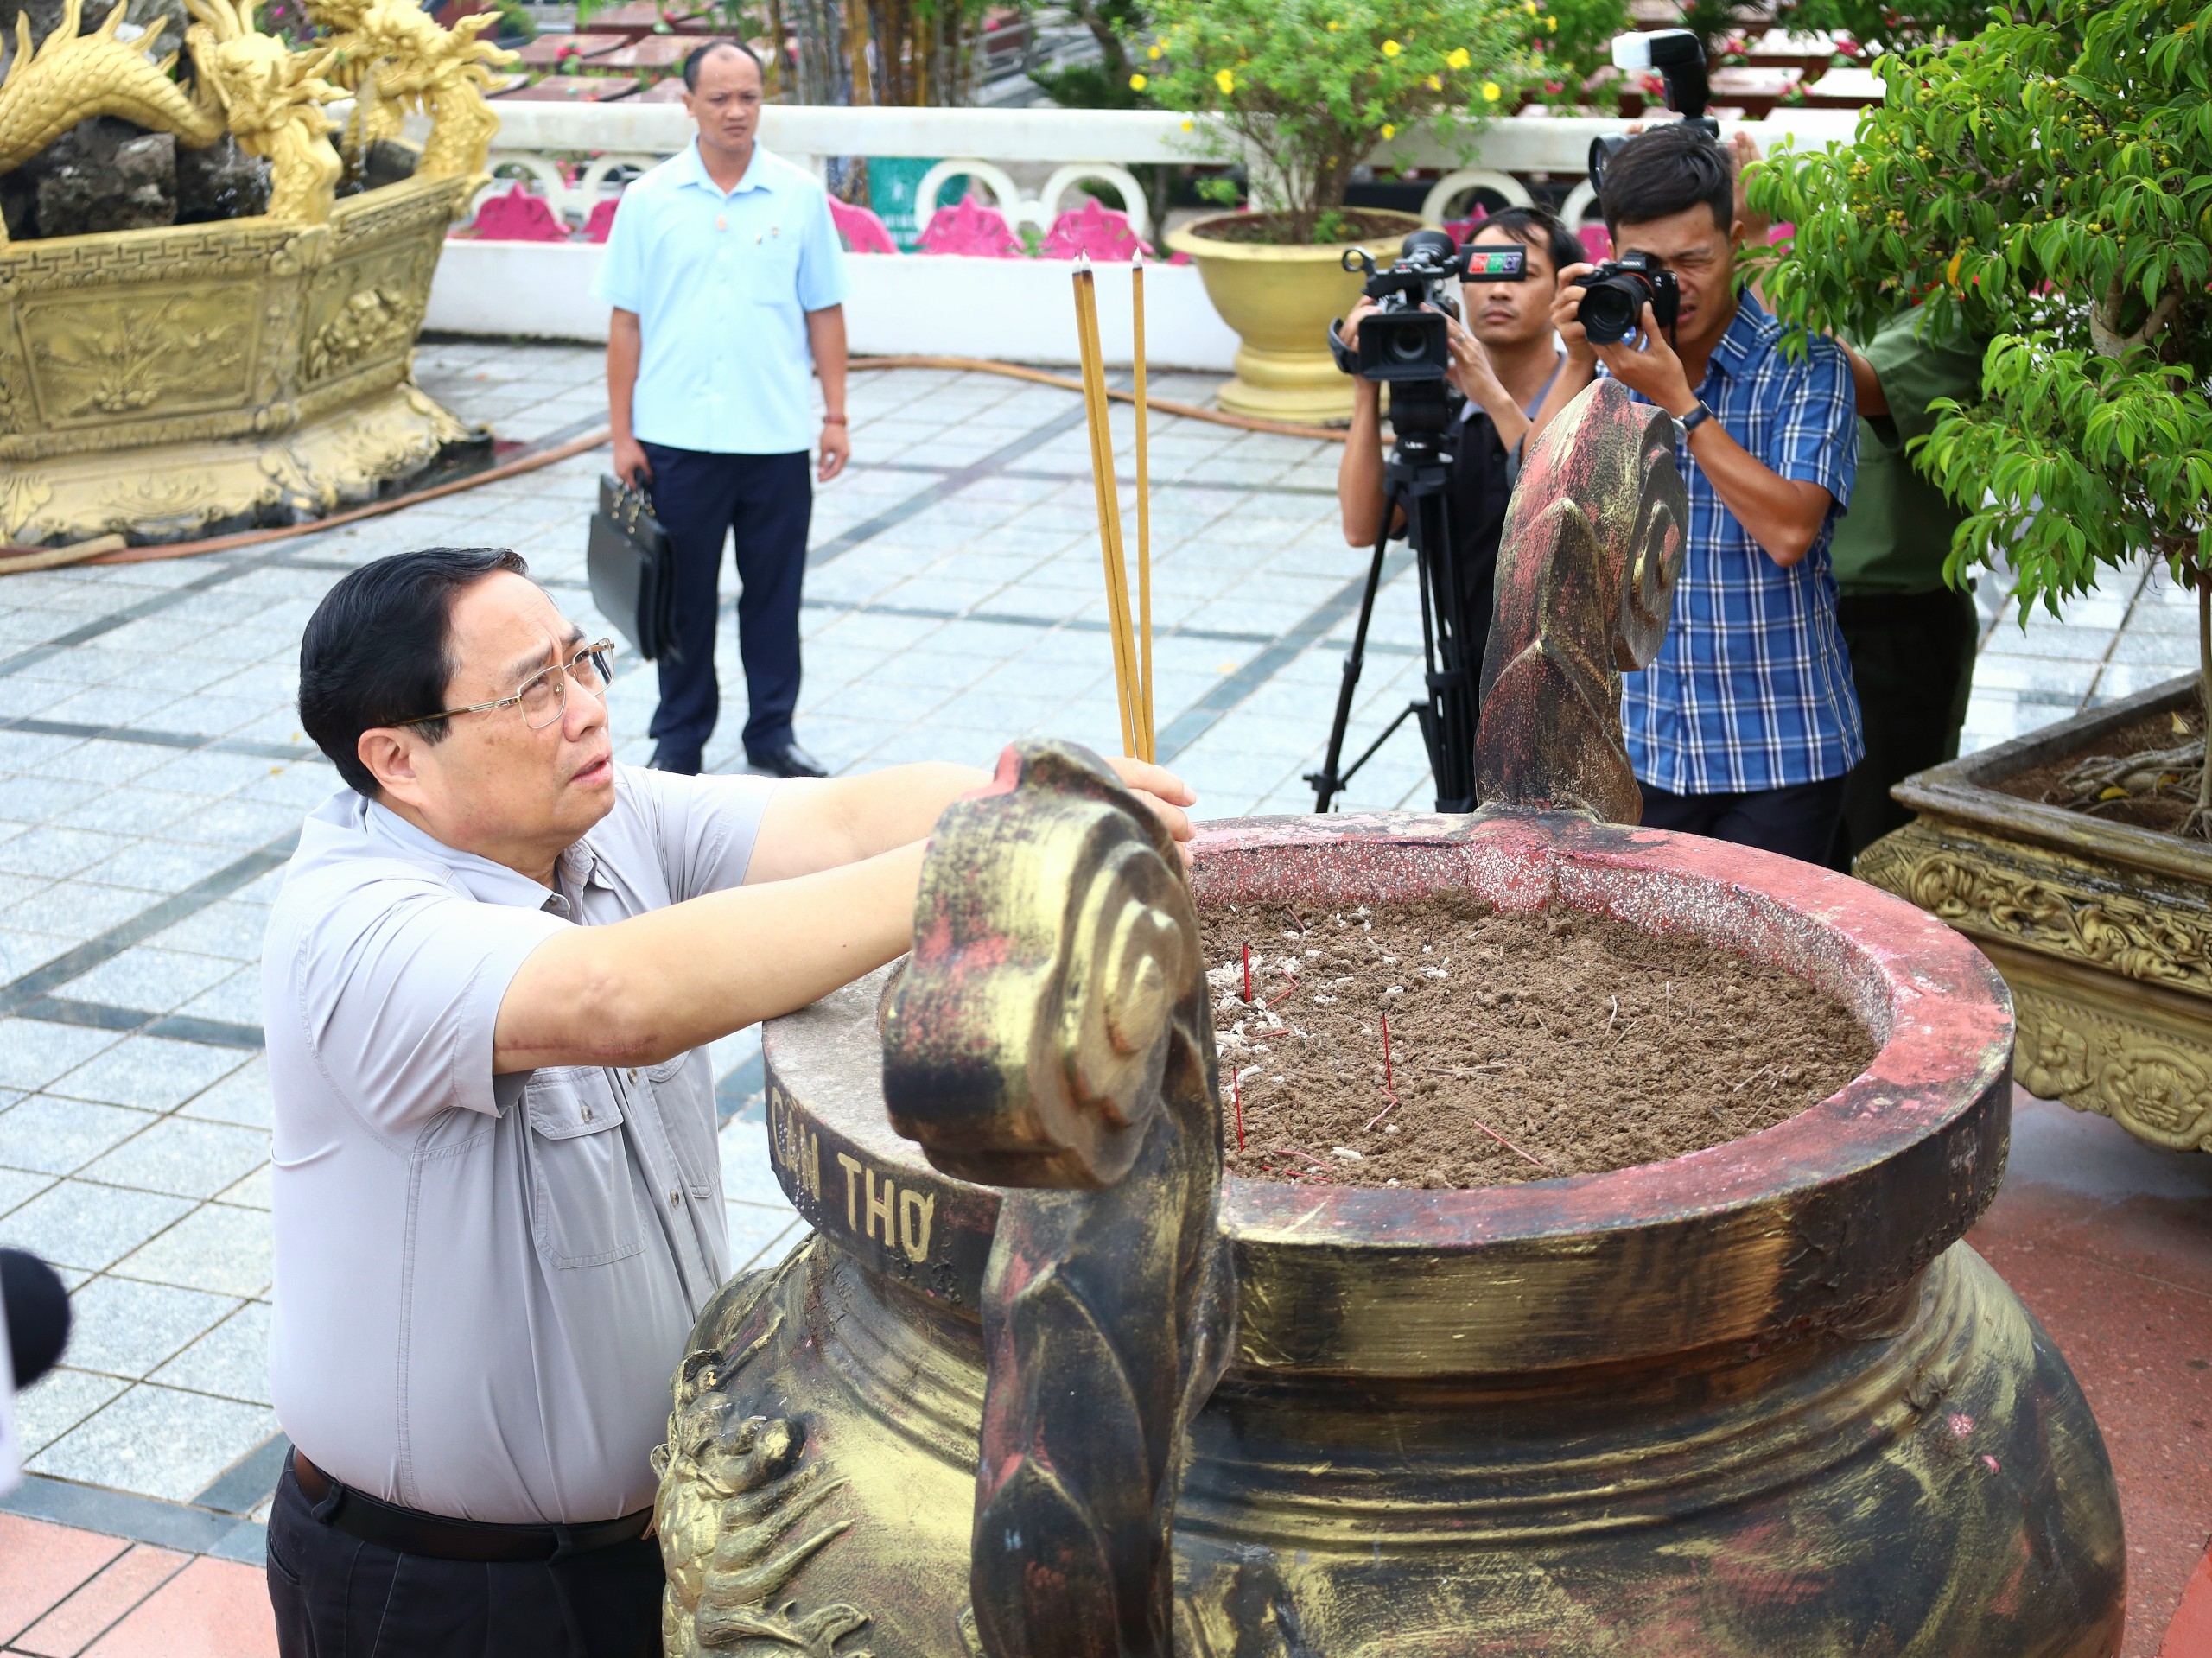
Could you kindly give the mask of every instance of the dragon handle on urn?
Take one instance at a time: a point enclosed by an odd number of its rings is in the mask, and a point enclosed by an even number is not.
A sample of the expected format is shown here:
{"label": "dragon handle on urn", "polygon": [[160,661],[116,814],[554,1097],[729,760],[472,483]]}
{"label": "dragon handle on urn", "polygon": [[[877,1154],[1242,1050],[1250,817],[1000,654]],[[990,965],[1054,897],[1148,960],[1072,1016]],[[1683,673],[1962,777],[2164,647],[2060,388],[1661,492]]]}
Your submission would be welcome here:
{"label": "dragon handle on urn", "polygon": [[1171,1528],[1189,1423],[1219,1378],[1233,1319],[1233,1278],[1216,1214],[1221,1175],[1216,1064],[1196,910],[1174,842],[1101,762],[1072,745],[1036,742],[1007,749],[993,787],[947,810],[934,830],[918,895],[914,951],[881,1007],[884,1093],[893,1123],[943,1172],[1006,1190],[983,1283],[986,1375],[970,1566],[974,1637],[990,1658],[1163,1658],[1173,1650]]}
{"label": "dragon handle on urn", "polygon": [[1601,378],[1586,389],[1529,445],[1502,530],[1493,621],[1486,649],[1476,753],[1477,794],[1487,809],[1584,810],[1608,822],[1637,823],[1643,801],[1624,746],[1619,715],[1622,672],[1647,667],[1663,644],[1687,538],[1688,493],[1675,460],[1675,422],[1662,410],[1634,402],[1619,382]]}

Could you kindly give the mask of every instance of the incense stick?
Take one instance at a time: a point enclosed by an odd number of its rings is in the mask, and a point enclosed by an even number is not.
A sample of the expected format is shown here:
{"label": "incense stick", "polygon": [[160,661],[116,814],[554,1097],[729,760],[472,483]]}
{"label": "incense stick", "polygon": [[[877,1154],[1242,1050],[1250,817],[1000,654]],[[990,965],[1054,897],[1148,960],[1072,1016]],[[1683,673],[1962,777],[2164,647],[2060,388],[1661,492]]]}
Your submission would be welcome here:
{"label": "incense stick", "polygon": [[1146,328],[1143,255],[1139,251],[1132,265],[1135,450],[1138,551],[1138,600],[1137,642],[1141,655],[1138,730],[1140,744],[1138,757],[1150,763],[1155,759],[1156,726],[1154,705],[1151,600]]}
{"label": "incense stick", "polygon": [[1101,542],[1124,753],[1135,758],[1138,753],[1137,670],[1121,530],[1121,518],[1096,309],[1094,276],[1087,259],[1082,259],[1074,275],[1078,340],[1099,520]]}

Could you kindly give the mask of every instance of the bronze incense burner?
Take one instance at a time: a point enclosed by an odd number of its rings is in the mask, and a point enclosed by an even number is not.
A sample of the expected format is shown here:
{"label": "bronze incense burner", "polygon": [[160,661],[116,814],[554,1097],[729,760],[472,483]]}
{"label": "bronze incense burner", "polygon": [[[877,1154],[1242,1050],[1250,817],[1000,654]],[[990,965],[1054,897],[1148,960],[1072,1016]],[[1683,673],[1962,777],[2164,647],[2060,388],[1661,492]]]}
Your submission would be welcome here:
{"label": "bronze incense burner", "polygon": [[[2098,1430],[2063,1360],[2009,1289],[1961,1239],[1998,1187],[2006,1146],[2013,1020],[2001,979],[1969,943],[1910,905],[1855,881],[1765,854],[1597,820],[1623,779],[1603,759],[1561,770],[1526,741],[1486,753],[1497,812],[1244,820],[1203,833],[1188,880],[1144,810],[1082,752],[1046,744],[1007,752],[995,788],[948,810],[931,841],[910,962],[769,1026],[765,1040],[774,1167],[816,1235],[776,1269],[734,1280],[704,1314],[677,1381],[658,1514],[670,1569],[667,1650],[836,1655],[1552,1655],[1700,1654],[2102,1658],[2119,1644],[2125,1570],[2116,1495]],[[1790,972],[1847,1006],[1881,1045],[1866,1070],[1832,1097],[1764,1132],[1662,1163],[1487,1190],[1325,1188],[1227,1179],[1195,904],[1282,899],[1325,912],[1449,890],[1519,912],[1560,905],[1697,937]],[[1492,660],[1571,687],[1602,749],[1610,671],[1636,664],[1630,607],[1663,616],[1680,518],[1648,511],[1654,562],[1508,559]],[[1586,441],[1647,449],[1648,415],[1610,393],[1580,411]],[[1578,651],[1563,635],[1577,616],[1612,631]],[[1628,508],[1649,507],[1672,468],[1628,492]],[[1554,791],[1586,810],[1538,810]]]}

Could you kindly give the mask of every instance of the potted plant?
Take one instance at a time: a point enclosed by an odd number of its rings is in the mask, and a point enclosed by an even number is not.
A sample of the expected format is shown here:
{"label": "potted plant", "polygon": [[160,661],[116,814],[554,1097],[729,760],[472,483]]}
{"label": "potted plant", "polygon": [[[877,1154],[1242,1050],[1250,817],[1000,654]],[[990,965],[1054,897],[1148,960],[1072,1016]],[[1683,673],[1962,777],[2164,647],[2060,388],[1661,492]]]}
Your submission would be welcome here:
{"label": "potted plant", "polygon": [[1544,14],[1529,0],[1162,0],[1150,9],[1154,35],[1139,57],[1130,85],[1167,107],[1189,111],[1205,153],[1248,165],[1258,210],[1201,218],[1169,236],[1169,245],[1196,261],[1213,303],[1243,340],[1221,403],[1240,412],[1304,422],[1349,417],[1352,392],[1328,355],[1325,329],[1357,298],[1359,278],[1341,268],[1344,251],[1355,245],[1387,259],[1420,221],[1411,215],[1345,206],[1354,171],[1394,139],[1428,123],[1440,139],[1465,141],[1525,78],[1521,44]]}
{"label": "potted plant", "polygon": [[2023,610],[2039,600],[2054,613],[2107,570],[2154,557],[2198,598],[2200,673],[1911,778],[1897,793],[1921,816],[1862,855],[1858,873],[1931,909],[1976,938],[2005,970],[2020,1006],[2020,1077],[2033,1091],[2107,1113],[2155,1143],[2212,1149],[2212,778],[2204,764],[2204,712],[2212,697],[2212,265],[2202,229],[2212,210],[2212,140],[2202,91],[2212,50],[2193,9],[2166,0],[2022,0],[1974,38],[1882,60],[1887,95],[1852,146],[1777,156],[1749,182],[1752,206],[1797,226],[1794,245],[1765,274],[1769,302],[1784,317],[1850,334],[1870,330],[1904,301],[1923,303],[1925,327],[1990,336],[1980,402],[1948,410],[1914,449],[1914,463],[1967,511],[1950,557],[1953,579],[2001,560],[2016,572]]}

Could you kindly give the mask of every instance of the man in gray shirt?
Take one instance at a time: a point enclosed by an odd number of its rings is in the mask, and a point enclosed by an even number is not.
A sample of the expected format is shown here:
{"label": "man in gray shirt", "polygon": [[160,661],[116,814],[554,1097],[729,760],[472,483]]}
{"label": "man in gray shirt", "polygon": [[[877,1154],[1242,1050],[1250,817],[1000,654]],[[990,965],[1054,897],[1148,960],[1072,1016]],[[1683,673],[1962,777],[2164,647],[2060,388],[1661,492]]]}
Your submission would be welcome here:
{"label": "man in gray shirt", "polygon": [[[349,786],[308,817],[272,914],[263,963],[265,1020],[275,1109],[273,1400],[295,1447],[269,1521],[268,1577],[283,1654],[658,1654],[662,1576],[648,1525],[671,1375],[695,1318],[728,1273],[708,1042],[807,1003],[907,950],[923,839],[946,804],[988,780],[973,768],[923,764],[833,780],[679,776],[615,765],[607,726],[605,642],[589,642],[505,550],[435,549],[378,561],[343,578],[317,607],[301,646],[302,721]],[[1160,768],[1117,762],[1184,837],[1188,791]]]}

